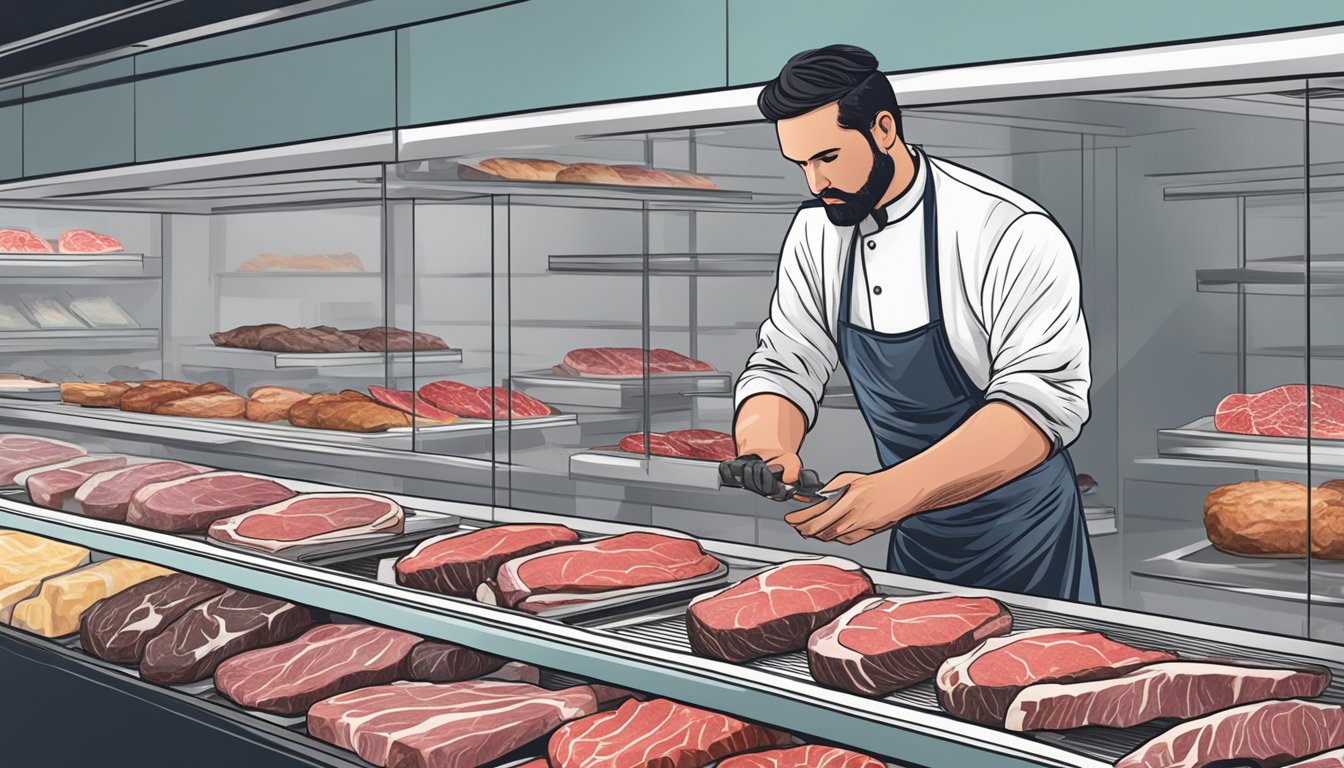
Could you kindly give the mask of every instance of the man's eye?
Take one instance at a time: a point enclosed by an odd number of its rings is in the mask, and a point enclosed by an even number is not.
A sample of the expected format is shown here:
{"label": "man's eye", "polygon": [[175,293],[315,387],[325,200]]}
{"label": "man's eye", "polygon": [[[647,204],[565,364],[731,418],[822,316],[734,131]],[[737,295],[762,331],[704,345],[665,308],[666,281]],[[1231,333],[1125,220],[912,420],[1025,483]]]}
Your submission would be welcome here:
{"label": "man's eye", "polygon": [[837,156],[833,155],[821,158],[822,163],[830,163],[837,159]]}

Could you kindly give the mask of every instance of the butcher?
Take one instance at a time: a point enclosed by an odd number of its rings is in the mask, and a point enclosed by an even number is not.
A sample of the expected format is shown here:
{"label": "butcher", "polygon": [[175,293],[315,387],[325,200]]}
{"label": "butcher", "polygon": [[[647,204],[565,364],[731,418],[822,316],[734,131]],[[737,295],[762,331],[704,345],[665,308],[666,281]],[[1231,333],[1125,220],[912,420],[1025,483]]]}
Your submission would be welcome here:
{"label": "butcher", "polygon": [[852,544],[890,530],[888,568],[894,572],[961,585],[1096,603],[1095,570],[1069,447],[1089,417],[1089,339],[1081,306],[1078,268],[1070,242],[1050,214],[1024,195],[965,167],[930,155],[904,140],[898,100],[872,53],[857,47],[836,45],[795,55],[760,93],[757,106],[775,126],[781,154],[802,170],[813,197],[797,211],[783,243],[777,287],[735,393],[736,471],[747,489],[770,497],[798,482],[802,468],[799,452],[832,372],[843,365],[884,469],[868,474],[847,472],[836,476],[808,506],[785,517],[803,537]]}

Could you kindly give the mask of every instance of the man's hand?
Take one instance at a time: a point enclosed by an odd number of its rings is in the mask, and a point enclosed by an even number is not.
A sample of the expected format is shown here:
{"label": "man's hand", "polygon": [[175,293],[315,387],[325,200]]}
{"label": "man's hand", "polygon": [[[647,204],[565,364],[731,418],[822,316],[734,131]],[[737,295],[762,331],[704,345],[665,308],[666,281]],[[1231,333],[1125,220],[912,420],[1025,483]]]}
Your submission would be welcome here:
{"label": "man's hand", "polygon": [[781,469],[783,483],[797,483],[802,464],[798,454],[806,429],[805,419],[798,407],[786,399],[773,394],[760,394],[747,399],[742,405],[735,420],[734,432],[738,456],[758,455],[766,464]]}
{"label": "man's hand", "polygon": [[843,472],[826,485],[824,491],[845,488],[842,494],[789,514],[785,518],[802,536],[849,544],[853,544],[892,527],[917,511],[913,494],[903,491],[888,473],[868,475]]}

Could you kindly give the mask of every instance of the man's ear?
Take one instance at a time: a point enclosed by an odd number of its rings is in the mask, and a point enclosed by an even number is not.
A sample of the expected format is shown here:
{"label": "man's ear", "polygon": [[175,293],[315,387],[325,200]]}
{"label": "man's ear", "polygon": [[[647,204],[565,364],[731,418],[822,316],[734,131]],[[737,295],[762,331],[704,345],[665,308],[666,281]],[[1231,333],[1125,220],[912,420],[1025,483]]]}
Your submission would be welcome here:
{"label": "man's ear", "polygon": [[896,123],[894,115],[889,111],[884,110],[877,113],[874,119],[871,130],[876,145],[885,150],[890,151],[900,140],[896,130]]}

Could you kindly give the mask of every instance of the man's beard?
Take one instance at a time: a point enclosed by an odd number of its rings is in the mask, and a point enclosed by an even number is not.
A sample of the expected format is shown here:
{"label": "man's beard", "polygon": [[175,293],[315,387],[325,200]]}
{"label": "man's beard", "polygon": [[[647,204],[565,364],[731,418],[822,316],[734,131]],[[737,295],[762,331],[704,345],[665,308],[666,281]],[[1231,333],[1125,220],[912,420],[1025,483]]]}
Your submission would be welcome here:
{"label": "man's beard", "polygon": [[856,192],[846,192],[829,187],[817,195],[818,198],[832,198],[842,201],[837,203],[826,203],[824,207],[829,220],[837,226],[855,226],[872,212],[881,198],[889,188],[894,176],[894,161],[891,156],[878,150],[872,138],[865,134],[873,156],[873,166],[865,183]]}

